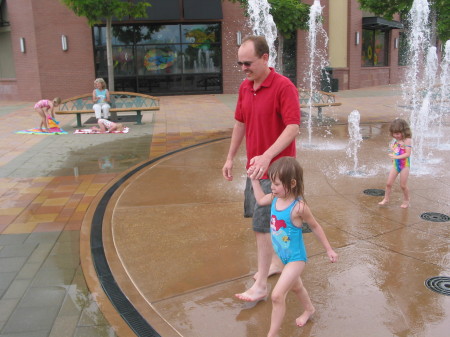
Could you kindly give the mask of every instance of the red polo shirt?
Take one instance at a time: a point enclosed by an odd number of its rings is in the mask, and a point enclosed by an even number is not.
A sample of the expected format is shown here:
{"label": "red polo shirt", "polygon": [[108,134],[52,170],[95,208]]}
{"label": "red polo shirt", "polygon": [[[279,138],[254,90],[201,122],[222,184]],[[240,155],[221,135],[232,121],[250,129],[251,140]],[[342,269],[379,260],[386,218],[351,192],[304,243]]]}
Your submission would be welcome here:
{"label": "red polo shirt", "polygon": [[[239,91],[239,95],[235,115],[236,120],[245,124],[246,147],[247,157],[247,169],[251,158],[261,155],[276,141],[288,124],[300,124],[300,108],[297,88],[294,85],[289,79],[275,72],[271,67],[271,72],[259,88],[255,91],[253,88],[253,81],[245,79],[241,85]],[[272,160],[273,161],[283,156],[287,156],[296,157],[296,152],[295,139],[285,149]],[[266,173],[263,178],[267,179]]]}

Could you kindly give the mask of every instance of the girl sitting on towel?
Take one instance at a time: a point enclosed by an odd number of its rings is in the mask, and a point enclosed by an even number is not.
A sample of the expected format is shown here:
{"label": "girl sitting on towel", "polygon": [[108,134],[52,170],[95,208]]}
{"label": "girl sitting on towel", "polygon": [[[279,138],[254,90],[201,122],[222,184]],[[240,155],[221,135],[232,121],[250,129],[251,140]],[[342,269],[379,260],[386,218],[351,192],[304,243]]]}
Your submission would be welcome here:
{"label": "girl sitting on towel", "polygon": [[98,126],[94,126],[90,129],[101,133],[111,132],[116,131],[121,132],[124,130],[124,126],[120,123],[116,123],[105,119],[98,119]]}

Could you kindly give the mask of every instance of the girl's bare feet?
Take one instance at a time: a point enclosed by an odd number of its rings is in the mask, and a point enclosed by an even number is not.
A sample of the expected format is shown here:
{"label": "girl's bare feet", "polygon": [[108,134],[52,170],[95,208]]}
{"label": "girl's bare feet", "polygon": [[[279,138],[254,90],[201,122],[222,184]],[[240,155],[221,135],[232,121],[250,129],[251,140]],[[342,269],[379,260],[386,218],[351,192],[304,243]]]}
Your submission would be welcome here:
{"label": "girl's bare feet", "polygon": [[250,302],[257,302],[266,299],[268,295],[267,289],[263,290],[259,290],[255,289],[254,290],[253,287],[242,293],[236,294],[235,293],[235,297],[243,301]]}
{"label": "girl's bare feet", "polygon": [[405,209],[409,207],[409,201],[404,201],[401,205],[400,207]]}
{"label": "girl's bare feet", "polygon": [[383,199],[382,201],[377,204],[380,205],[384,205],[388,203],[389,201],[390,200]]}
{"label": "girl's bare feet", "polygon": [[302,327],[304,326],[315,312],[315,311],[314,307],[312,310],[305,310],[304,313],[297,318],[296,321],[297,326]]}

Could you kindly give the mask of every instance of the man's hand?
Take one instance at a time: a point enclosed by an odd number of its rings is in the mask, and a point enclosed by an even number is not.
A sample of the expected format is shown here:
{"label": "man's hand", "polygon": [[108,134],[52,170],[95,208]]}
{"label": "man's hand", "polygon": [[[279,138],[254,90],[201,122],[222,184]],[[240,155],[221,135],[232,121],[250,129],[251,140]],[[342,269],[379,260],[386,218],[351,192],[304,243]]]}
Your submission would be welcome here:
{"label": "man's hand", "polygon": [[222,173],[225,179],[229,181],[232,181],[233,179],[232,171],[233,165],[233,161],[231,160],[227,160],[225,163],[225,164],[222,169]]}
{"label": "man's hand", "polygon": [[250,161],[250,166],[248,172],[249,177],[252,179],[261,179],[261,178],[267,170],[270,164],[271,159],[266,157],[263,155],[259,156],[257,156],[253,157]]}

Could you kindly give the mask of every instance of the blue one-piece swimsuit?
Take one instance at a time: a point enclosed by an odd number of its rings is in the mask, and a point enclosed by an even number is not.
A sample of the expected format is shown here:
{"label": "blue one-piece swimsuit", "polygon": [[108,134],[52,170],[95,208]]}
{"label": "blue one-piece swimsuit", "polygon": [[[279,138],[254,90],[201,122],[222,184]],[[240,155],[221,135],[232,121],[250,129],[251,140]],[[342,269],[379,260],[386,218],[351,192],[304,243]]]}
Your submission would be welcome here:
{"label": "blue one-piece swimsuit", "polygon": [[271,208],[271,235],[273,248],[283,263],[284,264],[295,261],[307,261],[307,255],[302,234],[302,229],[294,225],[291,220],[291,213],[296,204],[301,200],[298,199],[294,200],[286,209],[279,211],[276,208],[276,203],[278,198],[274,198]]}

